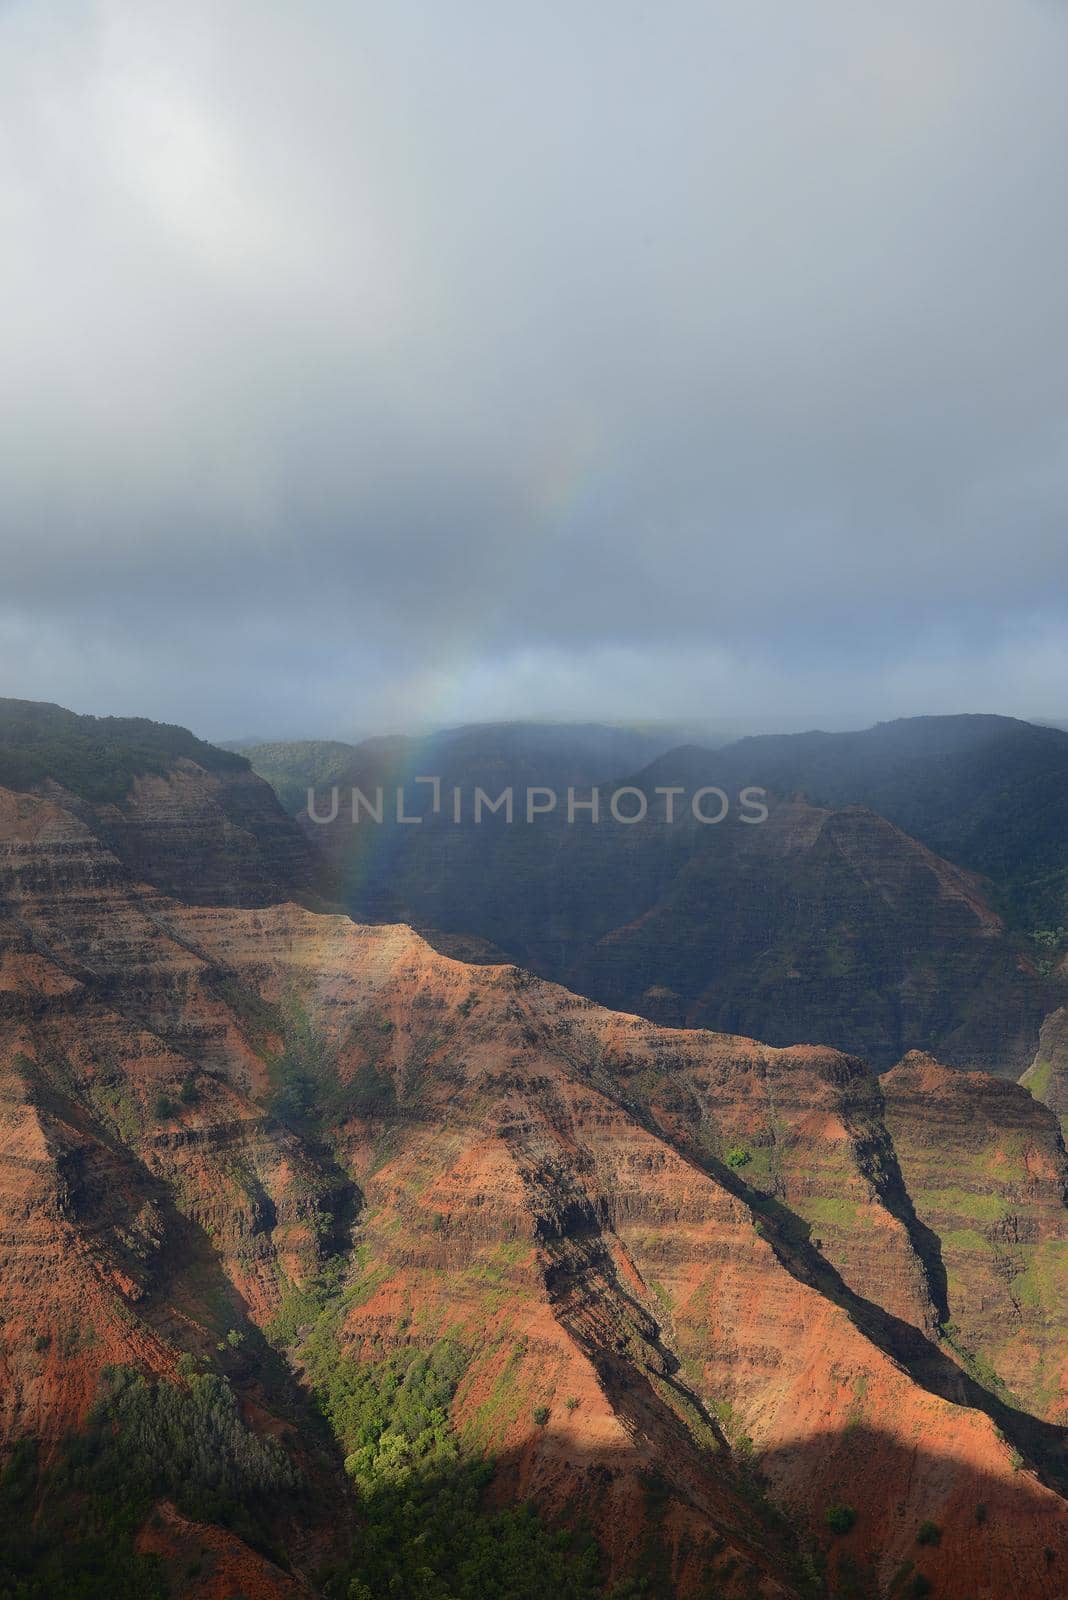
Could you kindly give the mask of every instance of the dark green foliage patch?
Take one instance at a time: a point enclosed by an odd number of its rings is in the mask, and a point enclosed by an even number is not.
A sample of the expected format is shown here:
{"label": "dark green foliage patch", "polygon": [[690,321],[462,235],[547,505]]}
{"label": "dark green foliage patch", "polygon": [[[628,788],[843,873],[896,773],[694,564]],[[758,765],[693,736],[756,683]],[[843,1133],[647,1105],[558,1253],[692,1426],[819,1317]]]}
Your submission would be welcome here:
{"label": "dark green foliage patch", "polygon": [[247,758],[212,746],[181,727],[135,718],[81,716],[52,704],[4,699],[0,701],[0,785],[16,790],[31,789],[50,778],[81,798],[92,802],[121,801],[137,775],[165,773],[179,757],[189,758],[208,771],[249,770]]}

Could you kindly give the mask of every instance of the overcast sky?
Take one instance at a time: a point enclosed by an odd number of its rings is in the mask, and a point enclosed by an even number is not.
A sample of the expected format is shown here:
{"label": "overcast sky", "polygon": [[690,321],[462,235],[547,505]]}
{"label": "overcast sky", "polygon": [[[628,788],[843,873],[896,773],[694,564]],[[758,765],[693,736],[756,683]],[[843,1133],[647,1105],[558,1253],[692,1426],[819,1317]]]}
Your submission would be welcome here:
{"label": "overcast sky", "polygon": [[750,718],[840,726],[924,711],[981,709],[1068,719],[1068,7],[1059,0],[587,0],[186,0],[0,1],[0,693],[180,721],[211,737],[359,732],[511,715]]}

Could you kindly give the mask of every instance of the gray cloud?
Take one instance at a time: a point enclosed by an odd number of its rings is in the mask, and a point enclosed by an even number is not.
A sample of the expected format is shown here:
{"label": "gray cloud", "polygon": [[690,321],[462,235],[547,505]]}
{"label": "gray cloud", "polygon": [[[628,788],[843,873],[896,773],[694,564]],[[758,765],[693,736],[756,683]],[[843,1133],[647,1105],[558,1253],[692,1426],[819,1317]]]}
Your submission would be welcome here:
{"label": "gray cloud", "polygon": [[594,3],[310,4],[10,3],[0,6],[0,538],[0,663],[6,692],[182,720],[207,733],[338,731],[506,714],[807,716],[830,723],[936,708],[1064,715],[1068,386],[1064,189],[1066,19],[1060,5],[1028,0],[707,4]]}

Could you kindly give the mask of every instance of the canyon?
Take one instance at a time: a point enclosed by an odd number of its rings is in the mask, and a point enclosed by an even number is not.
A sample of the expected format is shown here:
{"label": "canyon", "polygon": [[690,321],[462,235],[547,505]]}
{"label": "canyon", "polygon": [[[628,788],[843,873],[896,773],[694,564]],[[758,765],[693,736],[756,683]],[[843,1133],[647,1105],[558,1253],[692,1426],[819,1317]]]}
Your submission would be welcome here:
{"label": "canyon", "polygon": [[[565,806],[530,823],[487,814],[455,825],[447,803],[435,814],[428,785],[405,789],[417,826],[398,825],[386,807],[380,824],[342,804],[332,817],[334,784],[321,791],[313,820],[305,807],[298,818],[329,886],[324,892],[360,921],[405,921],[446,954],[513,962],[606,1004],[664,1024],[749,1034],[776,1044],[827,1042],[884,1070],[914,1048],[931,1052],[952,1066],[977,1067],[1016,1080],[1033,1060],[1043,1019],[1065,998],[1066,973],[1003,915],[999,886],[967,864],[948,859],[851,794],[846,772],[829,801],[812,799],[819,774],[784,772],[746,742],[722,751],[674,750],[626,782],[648,798],[649,814],[631,825],[578,813],[569,825]],[[354,785],[371,798],[417,772],[437,773],[446,802],[454,784],[468,797],[480,783],[494,796],[513,783],[518,798],[537,769],[513,754],[492,759],[492,736],[481,750],[469,739],[459,753],[413,744],[368,745],[337,778],[346,798]],[[701,825],[684,805],[674,824],[665,824],[660,788],[680,785],[688,796],[715,782],[733,798],[766,779],[770,816],[754,825],[736,804],[719,825]],[[590,780],[597,767],[561,769],[545,762],[553,782]],[[943,761],[932,756],[914,779],[931,791]],[[263,770],[279,773],[277,752]],[[280,791],[293,794],[289,769]]]}
{"label": "canyon", "polygon": [[[91,1492],[70,1464],[87,1438],[99,1466],[149,1384],[157,1406],[205,1404],[248,1493],[248,1524],[187,1503],[160,1466],[157,1491],[122,1528],[139,1573],[193,1600],[375,1591],[377,1502],[413,1482],[412,1440],[354,1423],[356,1384],[387,1372],[399,1398],[416,1370],[442,1375],[439,1432],[455,1473],[479,1466],[481,1516],[530,1503],[546,1527],[596,1541],[596,1592],[738,1596],[1062,1596],[1068,1569],[1068,1166],[1057,1113],[1019,1084],[914,1050],[878,1077],[861,1058],[824,1044],[763,1044],[741,1032],[678,1027],[597,1004],[513,963],[452,960],[403,923],[361,924],[319,907],[311,870],[270,790],[241,765],[222,775],[181,754],[161,772],[135,773],[119,799],[89,801],[48,775],[0,794],[0,1438],[11,1462],[36,1452],[15,1505],[44,1525]],[[968,874],[922,857],[922,876],[953,933],[990,917]],[[869,865],[891,825],[864,816],[831,823],[802,806],[778,817],[779,839],[828,830],[841,858],[859,836]],[[1042,1032],[1048,1058],[1058,1062],[1063,1019]]]}

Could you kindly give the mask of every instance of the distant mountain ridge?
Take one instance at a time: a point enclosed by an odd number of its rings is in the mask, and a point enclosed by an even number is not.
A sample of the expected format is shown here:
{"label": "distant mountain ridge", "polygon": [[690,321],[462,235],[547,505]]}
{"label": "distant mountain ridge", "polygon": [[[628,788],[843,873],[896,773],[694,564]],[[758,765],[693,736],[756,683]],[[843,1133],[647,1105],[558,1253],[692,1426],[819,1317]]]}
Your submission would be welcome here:
{"label": "distant mountain ridge", "polygon": [[713,751],[696,746],[669,752],[638,774],[634,782],[649,788],[683,770],[692,782],[760,784],[785,797],[800,795],[820,806],[866,805],[950,860],[990,878],[999,890],[999,904],[1015,925],[1026,930],[1068,924],[1068,731],[1000,716],[970,714],[899,719],[853,733],[810,733],[751,737]]}
{"label": "distant mountain ridge", "polygon": [[354,744],[325,740],[241,744],[241,749],[257,773],[271,783],[286,809],[296,816],[305,806],[309,787],[402,783],[422,773],[439,777],[443,783],[495,783],[507,771],[511,781],[543,785],[587,785],[611,781],[652,760],[676,742],[676,732],[669,727],[651,730],[590,723],[498,722],[463,725],[420,736],[376,735]]}
{"label": "distant mountain ridge", "polygon": [[[749,1033],[777,1044],[825,1041],[887,1067],[912,1048],[1016,1078],[1031,1063],[1043,1017],[1064,997],[1054,962],[1003,925],[993,885],[882,810],[917,813],[928,835],[948,831],[965,791],[976,816],[998,814],[1001,779],[1016,772],[1010,752],[1020,746],[1039,767],[1043,750],[1059,761],[1068,736],[999,718],[966,717],[891,723],[861,734],[762,736],[712,751],[692,744],[667,750],[626,778],[619,769],[607,781],[638,787],[650,797],[649,818],[634,826],[563,819],[565,787],[603,783],[598,762],[588,758],[533,762],[530,750],[486,729],[422,762],[423,746],[396,741],[367,743],[339,779],[390,797],[383,823],[353,825],[347,799],[329,826],[302,819],[310,842],[327,858],[334,894],[361,920],[407,920],[445,951],[473,953],[479,939],[528,968],[606,1003],[666,1023]],[[543,783],[556,788],[561,805],[533,827],[432,815],[430,791],[406,781],[427,770],[470,792]],[[663,825],[656,786],[682,786],[688,793],[716,784],[733,797],[749,785],[768,789],[772,817],[765,826],[700,826],[684,801],[674,826]],[[423,825],[398,827],[392,820],[392,785],[406,783],[406,807]],[[977,761],[988,782],[968,783]],[[329,815],[328,796],[315,814]]]}
{"label": "distant mountain ridge", "polygon": [[264,743],[249,742],[241,745],[241,752],[255,772],[271,785],[284,808],[292,815],[296,815],[305,804],[309,785],[317,787],[338,781],[354,760],[358,747],[341,741],[323,740]]}

